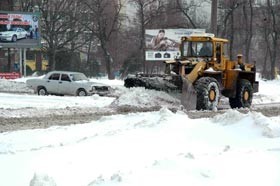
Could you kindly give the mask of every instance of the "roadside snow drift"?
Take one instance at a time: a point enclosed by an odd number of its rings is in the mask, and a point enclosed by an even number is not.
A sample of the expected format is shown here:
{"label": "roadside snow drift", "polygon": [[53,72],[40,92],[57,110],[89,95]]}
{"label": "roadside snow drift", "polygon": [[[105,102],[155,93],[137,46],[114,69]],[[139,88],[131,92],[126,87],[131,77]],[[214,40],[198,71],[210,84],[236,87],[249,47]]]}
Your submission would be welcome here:
{"label": "roadside snow drift", "polygon": [[93,186],[97,185],[104,186],[132,186],[155,185],[167,186],[174,185],[193,185],[198,186],[202,185],[225,186],[247,185],[262,186],[280,186],[280,173],[280,125],[279,127],[280,117],[268,118],[258,113],[242,114],[232,109],[211,119],[190,119],[184,112],[173,113],[167,109],[162,109],[157,112],[139,113],[123,115],[106,116],[97,121],[88,124],[32,130],[10,132],[0,134],[0,185],[11,186],[20,186],[24,185],[37,186]]}

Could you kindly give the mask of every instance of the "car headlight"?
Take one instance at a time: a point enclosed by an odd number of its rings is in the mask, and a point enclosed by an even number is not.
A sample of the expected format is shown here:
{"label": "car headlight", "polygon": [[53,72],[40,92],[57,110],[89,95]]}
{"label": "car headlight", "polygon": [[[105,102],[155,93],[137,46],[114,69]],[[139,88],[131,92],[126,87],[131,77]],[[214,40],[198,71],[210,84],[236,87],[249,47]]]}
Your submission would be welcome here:
{"label": "car headlight", "polygon": [[94,86],[91,86],[90,92],[91,91],[92,92],[96,90]]}

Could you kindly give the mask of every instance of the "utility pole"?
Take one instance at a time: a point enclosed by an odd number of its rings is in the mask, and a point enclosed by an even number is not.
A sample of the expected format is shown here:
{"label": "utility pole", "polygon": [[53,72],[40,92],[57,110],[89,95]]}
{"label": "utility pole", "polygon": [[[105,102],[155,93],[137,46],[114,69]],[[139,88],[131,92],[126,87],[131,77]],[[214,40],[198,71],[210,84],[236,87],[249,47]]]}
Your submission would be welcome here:
{"label": "utility pole", "polygon": [[211,32],[216,35],[217,35],[217,8],[218,0],[212,0],[211,11]]}

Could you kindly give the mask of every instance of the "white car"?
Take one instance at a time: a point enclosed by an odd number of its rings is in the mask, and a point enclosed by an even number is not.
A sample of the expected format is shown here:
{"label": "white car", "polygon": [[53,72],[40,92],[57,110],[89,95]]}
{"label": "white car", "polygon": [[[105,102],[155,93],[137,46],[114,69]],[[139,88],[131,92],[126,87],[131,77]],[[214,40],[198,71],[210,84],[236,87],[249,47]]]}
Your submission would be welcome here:
{"label": "white car", "polygon": [[0,32],[0,40],[5,41],[10,41],[15,42],[19,39],[22,39],[27,38],[28,34],[28,32],[22,28],[16,27],[11,28],[9,31]]}
{"label": "white car", "polygon": [[47,74],[42,78],[30,79],[26,81],[26,83],[28,87],[33,89],[38,95],[49,95],[47,94],[64,95],[85,96],[94,94],[105,95],[109,93],[110,89],[110,87],[106,85],[89,81],[87,77],[82,73],[77,72],[59,71],[52,71]]}

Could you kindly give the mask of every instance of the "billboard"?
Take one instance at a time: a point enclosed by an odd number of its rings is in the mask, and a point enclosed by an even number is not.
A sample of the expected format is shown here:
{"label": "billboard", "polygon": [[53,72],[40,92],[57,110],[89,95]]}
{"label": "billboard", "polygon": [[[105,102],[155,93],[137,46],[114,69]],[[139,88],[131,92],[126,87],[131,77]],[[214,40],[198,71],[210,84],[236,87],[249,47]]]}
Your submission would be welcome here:
{"label": "billboard", "polygon": [[205,33],[205,29],[149,29],[145,31],[145,36],[146,48],[145,55],[146,61],[161,61],[170,60],[174,59],[176,55],[180,52],[179,50],[179,46],[181,41],[181,37],[184,36],[188,36],[192,34],[199,33]]}
{"label": "billboard", "polygon": [[40,18],[40,14],[38,13],[18,12],[14,12],[0,11],[0,48],[32,48],[39,47],[41,42],[40,39],[40,23],[39,25]]}

